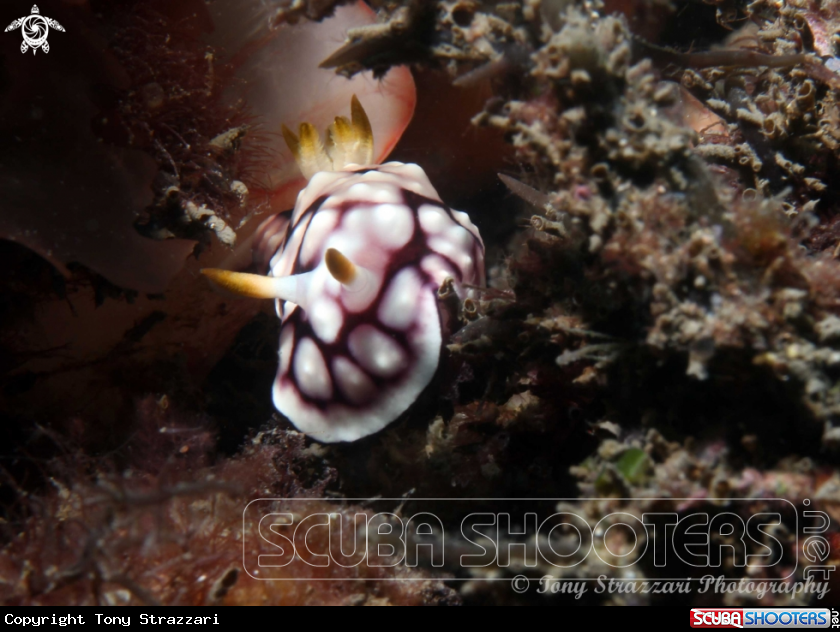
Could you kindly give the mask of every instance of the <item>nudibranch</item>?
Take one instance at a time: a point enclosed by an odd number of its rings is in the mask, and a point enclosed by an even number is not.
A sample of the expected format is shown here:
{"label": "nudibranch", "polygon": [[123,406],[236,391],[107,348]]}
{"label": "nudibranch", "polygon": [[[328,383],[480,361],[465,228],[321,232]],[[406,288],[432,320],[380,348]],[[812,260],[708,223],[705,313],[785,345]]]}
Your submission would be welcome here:
{"label": "nudibranch", "polygon": [[351,120],[338,116],[328,131],[325,145],[313,125],[301,123],[298,136],[283,127],[284,136],[309,184],[299,194],[290,216],[277,215],[257,248],[275,248],[266,276],[212,269],[202,271],[215,283],[238,294],[276,300],[277,315],[282,319],[277,376],[273,388],[273,403],[299,430],[322,442],[354,441],[383,429],[408,409],[432,380],[440,362],[447,313],[439,295],[442,286],[464,300],[485,282],[483,241],[467,214],[447,208],[419,165],[396,162],[373,165],[373,135],[365,111],[354,95],[351,104]]}

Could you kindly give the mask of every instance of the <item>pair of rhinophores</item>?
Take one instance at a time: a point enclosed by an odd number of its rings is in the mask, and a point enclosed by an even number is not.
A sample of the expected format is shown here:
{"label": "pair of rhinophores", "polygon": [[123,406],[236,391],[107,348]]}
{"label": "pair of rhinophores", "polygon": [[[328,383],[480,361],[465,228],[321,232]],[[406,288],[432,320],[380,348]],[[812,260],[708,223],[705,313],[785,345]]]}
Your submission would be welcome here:
{"label": "pair of rhinophores", "polygon": [[483,241],[467,214],[447,208],[419,165],[393,162],[373,166],[373,134],[364,110],[355,95],[351,102],[351,120],[338,116],[328,130],[325,146],[312,124],[302,123],[297,136],[284,127],[283,134],[309,184],[300,192],[291,214],[279,214],[264,224],[254,246],[254,263],[270,259],[267,276],[214,269],[201,271],[224,289],[246,296],[275,299],[281,325],[278,369],[273,389],[273,403],[299,430],[322,442],[354,441],[381,430],[409,408],[433,378],[441,356],[445,316],[438,291],[445,283],[463,300],[485,282]]}

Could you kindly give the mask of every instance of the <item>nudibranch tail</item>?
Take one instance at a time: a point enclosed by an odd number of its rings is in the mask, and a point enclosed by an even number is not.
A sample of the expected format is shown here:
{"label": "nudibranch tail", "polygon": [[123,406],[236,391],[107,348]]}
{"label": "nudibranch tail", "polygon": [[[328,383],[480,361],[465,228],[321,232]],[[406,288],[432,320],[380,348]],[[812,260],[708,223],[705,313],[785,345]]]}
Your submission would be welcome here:
{"label": "nudibranch tail", "polygon": [[351,120],[344,117],[337,117],[327,130],[326,143],[322,143],[319,133],[312,124],[304,122],[300,124],[297,136],[284,125],[281,129],[285,140],[304,176],[310,180],[315,173],[326,171],[341,171],[352,165],[367,165],[373,161],[374,147],[372,128],[367,115],[358,98],[353,94],[351,101]]}

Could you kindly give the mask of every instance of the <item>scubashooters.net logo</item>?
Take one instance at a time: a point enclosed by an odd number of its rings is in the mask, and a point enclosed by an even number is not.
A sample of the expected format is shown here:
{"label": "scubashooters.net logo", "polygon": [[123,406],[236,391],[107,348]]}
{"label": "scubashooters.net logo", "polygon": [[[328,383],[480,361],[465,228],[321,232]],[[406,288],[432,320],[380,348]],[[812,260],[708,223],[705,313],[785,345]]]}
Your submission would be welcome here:
{"label": "scubashooters.net logo", "polygon": [[690,619],[690,627],[695,628],[789,628],[800,629],[837,627],[837,611],[823,608],[696,608],[691,610]]}
{"label": "scubashooters.net logo", "polygon": [[65,30],[58,22],[52,19],[41,15],[37,5],[33,5],[30,15],[15,20],[5,29],[6,33],[21,28],[24,42],[21,45],[21,52],[25,53],[31,48],[34,55],[39,47],[47,54],[50,49],[47,39],[50,28],[64,33]]}

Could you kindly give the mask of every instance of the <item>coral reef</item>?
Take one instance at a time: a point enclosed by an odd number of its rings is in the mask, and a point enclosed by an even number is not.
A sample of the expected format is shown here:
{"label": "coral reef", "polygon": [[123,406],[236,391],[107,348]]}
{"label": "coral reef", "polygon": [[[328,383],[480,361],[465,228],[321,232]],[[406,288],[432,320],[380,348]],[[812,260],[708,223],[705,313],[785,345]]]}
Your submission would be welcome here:
{"label": "coral reef", "polygon": [[[0,249],[17,266],[2,288],[4,364],[3,544],[0,568],[6,603],[429,603],[542,603],[728,605],[818,605],[815,594],[687,592],[679,595],[514,593],[506,580],[524,569],[523,561],[474,569],[421,567],[365,568],[369,583],[350,571],[316,592],[305,582],[259,582],[241,566],[242,508],[255,497],[314,498],[305,511],[371,515],[370,504],[346,499],[402,498],[387,510],[405,516],[432,497],[446,526],[459,526],[458,499],[481,498],[480,511],[524,510],[576,512],[594,521],[617,511],[641,519],[644,513],[749,516],[778,509],[775,498],[788,502],[772,532],[781,558],[775,567],[727,566],[731,578],[783,585],[804,580],[802,512],[822,512],[829,518],[822,564],[838,566],[840,407],[840,222],[837,211],[840,120],[837,3],[714,0],[684,9],[656,0],[598,2],[441,0],[433,2],[379,0],[376,23],[351,29],[325,63],[346,77],[412,63],[419,84],[417,116],[391,157],[425,163],[445,197],[471,214],[487,244],[488,286],[462,305],[460,327],[449,339],[439,373],[414,406],[384,431],[350,444],[321,445],[297,433],[271,409],[269,388],[276,366],[277,322],[222,298],[216,308],[227,320],[212,327],[188,320],[176,307],[164,321],[152,310],[135,323],[119,357],[107,355],[109,393],[86,410],[63,388],[52,388],[48,405],[32,408],[31,385],[55,369],[55,352],[32,336],[14,340],[10,328],[49,304],[58,323],[61,280],[16,247]],[[198,159],[180,154],[175,137],[156,130],[180,175],[172,202],[159,198],[149,224],[173,225],[173,208],[220,236],[254,206],[236,147],[243,121],[231,112],[186,141],[215,157],[211,179]],[[694,577],[710,572],[677,563],[620,568],[609,555],[634,548],[614,530],[609,547],[574,568],[538,567],[564,580],[603,575],[609,579]],[[219,338],[219,348],[200,358],[194,334],[184,335],[186,354],[175,359],[136,350],[172,348],[154,334],[171,319]],[[329,16],[342,2],[276,2],[275,24],[298,25]],[[114,101],[120,116],[146,131],[152,124],[137,103],[156,103],[154,88]],[[424,86],[446,86],[437,100],[424,93]],[[172,131],[201,128],[175,118]]]}
{"label": "coral reef", "polygon": [[[281,430],[260,435],[234,458],[208,467],[213,438],[199,419],[185,418],[163,401],[149,397],[137,403],[138,433],[121,456],[134,466],[105,462],[64,446],[71,453],[64,467],[92,469],[96,480],[80,486],[75,470],[51,471],[50,484],[54,492],[29,509],[28,528],[11,537],[4,550],[0,582],[4,587],[4,603],[39,605],[158,605],[166,602],[187,605],[297,604],[350,605],[420,605],[459,602],[457,594],[427,573],[402,567],[372,570],[367,575],[350,568],[343,576],[327,575],[333,579],[316,592],[305,582],[261,581],[242,570],[242,497],[320,495],[335,473],[320,464],[316,450],[307,449],[302,434]],[[341,508],[324,500],[308,503],[305,510],[356,513],[363,509],[351,506]],[[251,555],[270,552],[272,544],[255,538]],[[349,532],[341,546],[352,545]],[[419,581],[398,581],[408,577]],[[365,582],[372,578],[385,581]]]}

